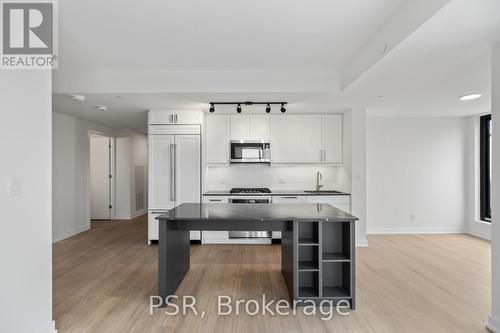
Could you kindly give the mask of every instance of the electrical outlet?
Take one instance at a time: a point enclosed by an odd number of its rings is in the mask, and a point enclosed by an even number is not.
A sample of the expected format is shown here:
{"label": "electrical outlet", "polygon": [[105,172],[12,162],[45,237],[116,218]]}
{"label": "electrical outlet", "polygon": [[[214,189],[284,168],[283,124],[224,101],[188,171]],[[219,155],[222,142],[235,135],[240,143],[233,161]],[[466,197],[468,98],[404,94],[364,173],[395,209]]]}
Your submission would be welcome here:
{"label": "electrical outlet", "polygon": [[18,177],[11,177],[9,181],[9,196],[18,196],[22,194],[22,178]]}
{"label": "electrical outlet", "polygon": [[416,215],[415,213],[411,213],[410,216],[410,222],[411,224],[415,224],[416,222]]}
{"label": "electrical outlet", "polygon": [[280,177],[279,180],[279,184],[285,184],[286,183],[286,179],[282,177]]}

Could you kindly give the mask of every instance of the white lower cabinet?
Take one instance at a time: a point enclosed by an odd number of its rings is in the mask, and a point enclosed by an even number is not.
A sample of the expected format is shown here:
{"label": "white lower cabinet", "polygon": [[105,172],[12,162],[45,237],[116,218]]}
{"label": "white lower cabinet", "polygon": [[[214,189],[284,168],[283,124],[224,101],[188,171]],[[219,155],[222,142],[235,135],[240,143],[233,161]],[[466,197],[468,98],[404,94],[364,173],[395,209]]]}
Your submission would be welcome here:
{"label": "white lower cabinet", "polygon": [[[295,196],[291,195],[289,196],[273,196],[272,201],[273,204],[297,204],[306,203],[306,197],[304,196]],[[273,231],[272,234],[272,239],[281,239],[281,235],[282,236],[280,231]]]}
{"label": "white lower cabinet", "polygon": [[[202,243],[207,244],[215,244],[226,243],[229,239],[227,231],[202,231],[203,235],[202,239]],[[228,203],[230,198],[226,196],[203,196],[203,203]]]}
{"label": "white lower cabinet", "polygon": [[350,195],[338,195],[334,196],[320,195],[315,196],[306,196],[306,203],[325,204],[329,204],[345,212],[350,213],[351,209]]}

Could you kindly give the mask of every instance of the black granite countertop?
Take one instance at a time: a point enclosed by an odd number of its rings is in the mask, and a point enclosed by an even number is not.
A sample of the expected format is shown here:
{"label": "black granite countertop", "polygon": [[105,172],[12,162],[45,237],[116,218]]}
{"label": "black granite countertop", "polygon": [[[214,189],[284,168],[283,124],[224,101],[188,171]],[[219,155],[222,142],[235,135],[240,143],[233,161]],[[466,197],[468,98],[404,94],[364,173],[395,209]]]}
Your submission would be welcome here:
{"label": "black granite countertop", "polygon": [[253,194],[245,193],[230,193],[229,190],[215,190],[213,191],[208,191],[203,194],[205,196],[315,196],[319,195],[324,196],[349,195],[351,194],[345,192],[335,191],[335,193],[327,192],[330,190],[323,190],[319,192],[305,192],[305,190],[271,190],[271,193],[251,193]]}
{"label": "black granite countertop", "polygon": [[160,221],[177,220],[199,220],[222,221],[230,220],[249,221],[291,221],[295,220],[302,221],[347,222],[355,222],[358,218],[327,204],[258,204],[254,205],[246,204],[192,203],[184,203],[157,217]]}

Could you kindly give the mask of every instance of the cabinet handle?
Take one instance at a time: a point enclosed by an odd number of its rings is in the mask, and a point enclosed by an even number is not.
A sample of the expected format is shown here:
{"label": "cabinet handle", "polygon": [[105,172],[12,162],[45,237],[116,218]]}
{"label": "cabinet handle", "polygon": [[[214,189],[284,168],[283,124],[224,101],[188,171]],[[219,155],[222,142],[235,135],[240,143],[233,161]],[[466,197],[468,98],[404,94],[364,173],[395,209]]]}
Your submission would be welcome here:
{"label": "cabinet handle", "polygon": [[325,163],[327,159],[326,158],[327,151],[326,150],[326,149],[322,151],[324,151],[323,160]]}
{"label": "cabinet handle", "polygon": [[174,116],[174,122],[177,123],[178,121],[178,116],[176,113]]}
{"label": "cabinet handle", "polygon": [[170,144],[170,201],[175,201],[174,196],[174,181],[175,183],[174,174],[174,167],[175,169],[174,162],[174,144]]}
{"label": "cabinet handle", "polygon": [[281,197],[284,199],[297,199],[297,197]]}
{"label": "cabinet handle", "polygon": [[220,199],[209,199],[210,202],[222,202],[222,200]]}

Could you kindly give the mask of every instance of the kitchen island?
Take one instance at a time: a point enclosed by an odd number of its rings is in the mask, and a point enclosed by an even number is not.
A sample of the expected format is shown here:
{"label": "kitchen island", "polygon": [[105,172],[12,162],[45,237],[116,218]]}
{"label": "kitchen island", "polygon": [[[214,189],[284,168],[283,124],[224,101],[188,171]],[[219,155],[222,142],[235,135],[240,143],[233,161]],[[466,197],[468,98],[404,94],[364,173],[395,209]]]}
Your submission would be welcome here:
{"label": "kitchen island", "polygon": [[357,218],[328,204],[261,204],[257,205],[247,204],[184,203],[158,217],[159,223],[159,261],[158,294],[164,299],[174,294],[189,269],[190,261],[190,248],[189,231],[195,230],[206,231],[234,230],[239,231],[282,231],[282,271],[291,301],[312,301],[318,304],[325,299],[335,303],[342,300],[347,301],[353,310],[355,306],[355,222]]}

